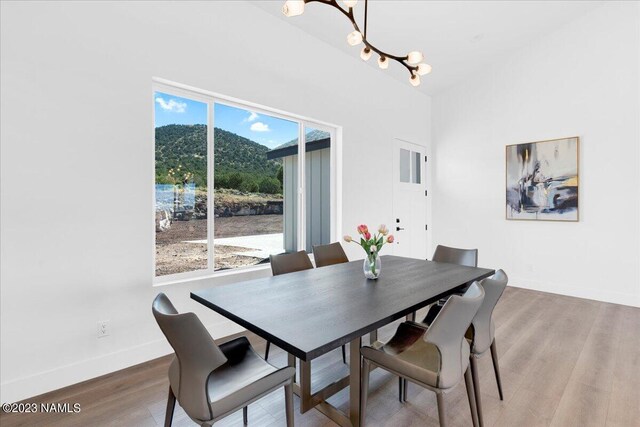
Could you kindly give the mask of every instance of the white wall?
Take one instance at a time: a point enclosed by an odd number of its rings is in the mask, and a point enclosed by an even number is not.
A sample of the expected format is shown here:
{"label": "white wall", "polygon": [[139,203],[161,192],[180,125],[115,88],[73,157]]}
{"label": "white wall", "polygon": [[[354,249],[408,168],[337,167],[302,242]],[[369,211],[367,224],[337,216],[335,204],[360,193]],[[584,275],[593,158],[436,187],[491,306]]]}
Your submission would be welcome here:
{"label": "white wall", "polygon": [[[216,338],[236,332],[239,328],[190,301],[188,292],[213,283],[209,281],[153,288],[151,207],[153,170],[151,78],[156,76],[337,124],[342,125],[344,158],[343,225],[347,230],[362,222],[391,222],[390,203],[375,203],[376,196],[384,197],[391,192],[391,144],[394,137],[428,145],[430,134],[430,99],[419,92],[361,63],[355,49],[352,58],[290,25],[244,2],[48,2],[2,2],[1,25],[1,184],[1,401],[15,401],[168,353],[169,348],[151,316],[150,305],[156,292],[166,291],[180,309],[198,312]],[[110,319],[112,336],[96,339],[96,321]],[[367,173],[370,162],[389,162],[389,167],[373,174]],[[352,246],[350,256],[361,256]]]}
{"label": "white wall", "polygon": [[[464,247],[479,247],[480,265],[505,268],[512,285],[623,304],[640,306],[640,178],[638,166],[640,162],[640,8],[637,2],[606,4],[513,53],[472,79],[433,98],[435,168],[434,229],[433,242]],[[505,221],[505,145],[564,137],[580,135],[580,223]]]}

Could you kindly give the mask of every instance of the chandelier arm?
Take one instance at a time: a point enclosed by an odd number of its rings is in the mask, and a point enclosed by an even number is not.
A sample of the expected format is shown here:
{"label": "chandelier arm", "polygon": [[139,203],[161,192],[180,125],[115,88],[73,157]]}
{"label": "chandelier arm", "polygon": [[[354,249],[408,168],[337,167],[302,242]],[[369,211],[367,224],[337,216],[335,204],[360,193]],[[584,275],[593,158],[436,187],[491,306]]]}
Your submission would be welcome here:
{"label": "chandelier arm", "polygon": [[336,0],[304,0],[305,4],[317,2],[336,8],[338,10],[350,20],[354,29],[364,35],[362,40],[366,47],[385,58],[394,60],[401,64],[413,75],[417,72],[418,68],[417,66],[413,66],[407,63],[408,56],[398,56],[387,53],[377,48],[367,40],[365,36],[360,29],[355,19],[353,12],[353,8],[349,8],[348,11],[344,9],[338,4]]}
{"label": "chandelier arm", "polygon": [[365,0],[365,5],[364,24],[364,37],[366,40],[367,30],[368,10],[368,0]]}

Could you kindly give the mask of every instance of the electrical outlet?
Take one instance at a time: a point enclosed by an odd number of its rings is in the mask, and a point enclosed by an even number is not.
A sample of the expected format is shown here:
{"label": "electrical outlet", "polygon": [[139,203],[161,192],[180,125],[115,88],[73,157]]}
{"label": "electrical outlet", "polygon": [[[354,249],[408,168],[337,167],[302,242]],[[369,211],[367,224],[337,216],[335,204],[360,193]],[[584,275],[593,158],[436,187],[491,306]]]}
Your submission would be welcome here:
{"label": "electrical outlet", "polygon": [[110,327],[109,322],[110,321],[107,320],[103,321],[98,321],[97,326],[97,338],[102,338],[110,335]]}

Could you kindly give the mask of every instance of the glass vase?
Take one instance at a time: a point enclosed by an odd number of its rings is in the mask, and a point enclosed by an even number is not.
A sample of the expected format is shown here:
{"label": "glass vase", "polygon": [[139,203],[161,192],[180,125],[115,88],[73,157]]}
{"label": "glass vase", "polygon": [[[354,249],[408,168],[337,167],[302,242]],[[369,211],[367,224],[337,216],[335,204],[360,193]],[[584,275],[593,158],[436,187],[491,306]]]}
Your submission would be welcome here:
{"label": "glass vase", "polygon": [[381,261],[379,256],[377,252],[365,257],[363,265],[363,271],[366,278],[374,280],[378,278],[380,274],[381,270]]}

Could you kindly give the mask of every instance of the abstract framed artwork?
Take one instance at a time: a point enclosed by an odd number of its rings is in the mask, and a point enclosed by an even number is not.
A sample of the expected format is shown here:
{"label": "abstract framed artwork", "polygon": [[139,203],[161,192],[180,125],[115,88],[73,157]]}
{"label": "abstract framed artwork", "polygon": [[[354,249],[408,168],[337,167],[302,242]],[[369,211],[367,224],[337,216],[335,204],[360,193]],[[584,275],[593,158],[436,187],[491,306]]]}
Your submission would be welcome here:
{"label": "abstract framed artwork", "polygon": [[506,220],[579,221],[579,137],[566,138],[511,145],[506,146]]}

